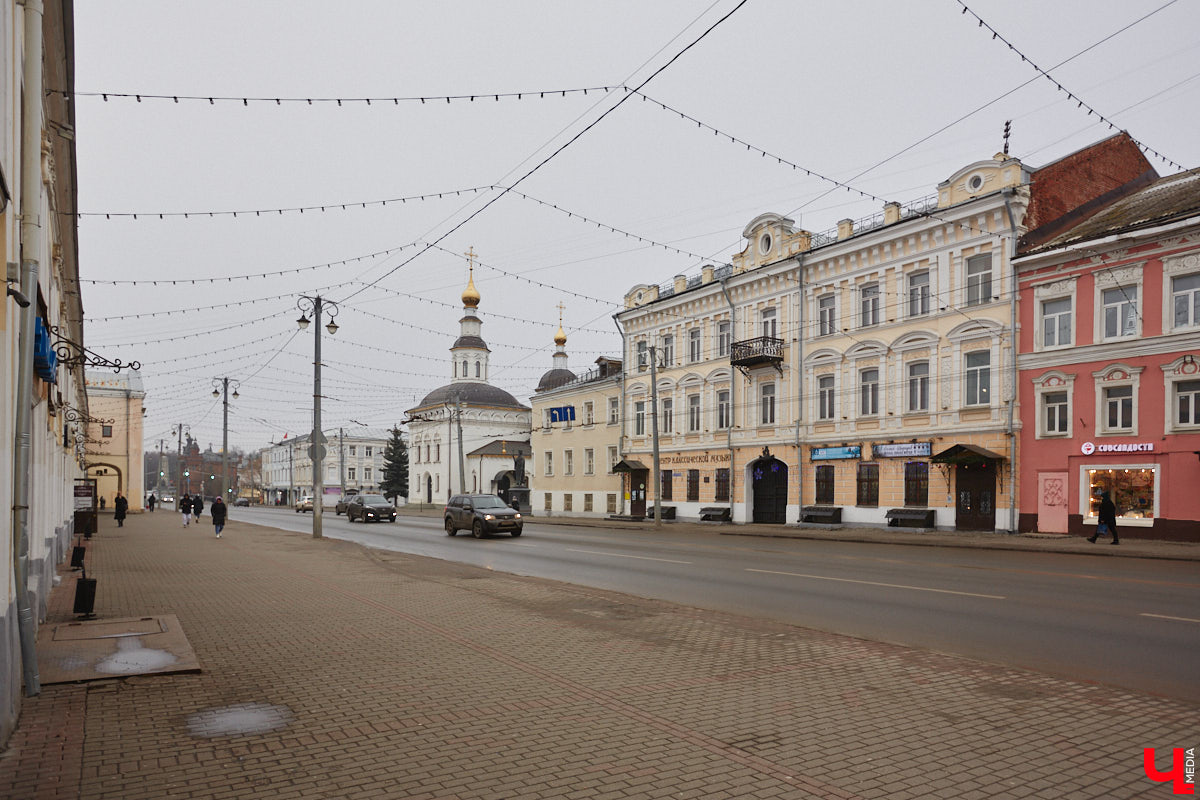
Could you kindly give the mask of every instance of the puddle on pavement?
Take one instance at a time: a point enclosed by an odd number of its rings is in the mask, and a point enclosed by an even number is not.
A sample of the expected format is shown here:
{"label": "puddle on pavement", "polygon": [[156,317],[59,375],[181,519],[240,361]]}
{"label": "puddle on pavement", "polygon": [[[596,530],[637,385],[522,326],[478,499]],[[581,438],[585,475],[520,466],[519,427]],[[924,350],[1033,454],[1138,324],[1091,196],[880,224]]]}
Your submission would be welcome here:
{"label": "puddle on pavement", "polygon": [[256,703],[242,703],[220,708],[209,709],[190,715],[187,719],[187,726],[190,733],[194,736],[207,738],[265,733],[286,727],[291,723],[293,716],[289,708],[285,706]]}
{"label": "puddle on pavement", "polygon": [[174,663],[178,660],[175,655],[165,650],[143,648],[141,636],[132,636],[127,638],[117,639],[117,651],[99,661],[95,667],[95,671],[106,674],[138,674],[161,669]]}

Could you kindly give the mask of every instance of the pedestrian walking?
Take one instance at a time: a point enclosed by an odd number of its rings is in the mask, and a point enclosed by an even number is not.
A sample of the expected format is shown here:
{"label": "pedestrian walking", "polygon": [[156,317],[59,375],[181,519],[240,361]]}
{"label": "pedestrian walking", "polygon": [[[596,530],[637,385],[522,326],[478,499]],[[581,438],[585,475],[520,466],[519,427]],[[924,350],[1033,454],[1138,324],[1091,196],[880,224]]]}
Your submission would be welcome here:
{"label": "pedestrian walking", "polygon": [[150,512],[154,512],[157,501],[156,496],[152,493],[148,500],[148,505]]}
{"label": "pedestrian walking", "polygon": [[118,491],[114,503],[114,518],[117,522],[119,527],[123,527],[123,523],[126,517],[128,509],[128,500]]}
{"label": "pedestrian walking", "polygon": [[221,538],[222,532],[226,522],[227,512],[227,508],[221,497],[217,496],[211,505],[210,513],[216,533],[216,538]]}
{"label": "pedestrian walking", "polygon": [[189,495],[184,494],[180,501],[180,510],[182,513],[183,523],[183,527],[186,527],[190,524],[192,512],[192,501]]}
{"label": "pedestrian walking", "polygon": [[203,496],[199,493],[193,497],[192,504],[192,510],[194,518],[198,523],[204,509]]}
{"label": "pedestrian walking", "polygon": [[99,500],[99,506],[102,511],[106,508],[106,498],[102,495]]}
{"label": "pedestrian walking", "polygon": [[1101,501],[1098,513],[1098,521],[1096,533],[1087,539],[1094,544],[1099,536],[1110,535],[1112,539],[1111,544],[1118,545],[1119,540],[1116,522],[1116,507],[1108,491],[1101,491]]}

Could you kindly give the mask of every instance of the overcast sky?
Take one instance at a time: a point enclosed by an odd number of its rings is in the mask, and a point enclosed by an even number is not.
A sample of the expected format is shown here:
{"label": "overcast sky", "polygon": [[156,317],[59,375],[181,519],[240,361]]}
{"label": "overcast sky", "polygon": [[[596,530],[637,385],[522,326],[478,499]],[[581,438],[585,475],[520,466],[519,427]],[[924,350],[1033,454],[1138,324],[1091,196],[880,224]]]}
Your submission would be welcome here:
{"label": "overcast sky", "polygon": [[[995,0],[896,2],[748,0],[621,2],[111,2],[75,3],[79,211],[138,216],[82,217],[79,232],[87,345],[106,357],[143,362],[148,449],[182,422],[202,444],[221,447],[221,406],[210,396],[214,377],[242,382],[230,414],[230,445],[250,450],[311,429],[313,330],[297,332],[297,295],[316,294],[341,303],[336,336],[323,335],[324,427],[381,432],[451,374],[447,349],[457,334],[468,247],[475,250],[483,334],[492,349],[492,381],[524,402],[550,361],[561,301],[573,370],[621,349],[612,316],[633,284],[666,282],[741,251],[743,226],[763,211],[783,212],[813,232],[877,212],[881,204],[838,189],[792,165],[849,183],[871,195],[903,202],[929,195],[956,169],[1000,151],[1005,120],[1012,119],[1011,153],[1035,168],[1110,134],[1110,130],[979,24],[978,17],[1090,107],[1178,165],[1200,167],[1200,3],[1195,0]],[[651,100],[606,87],[637,86],[698,40],[641,89]],[[98,92],[180,97],[166,100],[84,96]],[[188,95],[274,100],[187,100]],[[1161,175],[1180,169],[1151,156]],[[206,213],[272,209],[263,215]]]}

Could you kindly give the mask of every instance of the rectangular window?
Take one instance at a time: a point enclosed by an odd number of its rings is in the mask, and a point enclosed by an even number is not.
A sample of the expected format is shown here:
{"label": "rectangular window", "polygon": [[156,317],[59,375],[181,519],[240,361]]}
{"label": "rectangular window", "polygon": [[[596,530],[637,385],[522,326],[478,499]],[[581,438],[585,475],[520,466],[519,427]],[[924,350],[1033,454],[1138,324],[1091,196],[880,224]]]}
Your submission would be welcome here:
{"label": "rectangular window", "polygon": [[1069,417],[1068,400],[1068,392],[1051,392],[1042,395],[1043,405],[1043,422],[1044,426],[1043,433],[1048,435],[1063,434],[1068,432]]}
{"label": "rectangular window", "polygon": [[727,321],[718,322],[717,328],[718,334],[718,355],[722,357],[730,356],[731,340],[731,323]]}
{"label": "rectangular window", "polygon": [[563,499],[563,511],[573,511],[573,494],[569,492],[564,494]]}
{"label": "rectangular window", "polygon": [[928,462],[906,462],[905,467],[905,506],[925,507],[928,505]]}
{"label": "rectangular window", "polygon": [[661,499],[665,501],[669,501],[673,499],[673,470],[661,470],[660,475],[661,488],[660,495]]}
{"label": "rectangular window", "polygon": [[822,420],[831,420],[835,418],[835,379],[833,375],[826,375],[818,378],[818,417]]}
{"label": "rectangular window", "polygon": [[1104,290],[1102,294],[1104,321],[1104,339],[1137,336],[1137,285]]}
{"label": "rectangular window", "polygon": [[1072,302],[1070,298],[1062,298],[1053,300],[1042,302],[1042,346],[1047,348],[1070,345],[1072,341]]}
{"label": "rectangular window", "polygon": [[573,450],[568,449],[564,451],[564,475],[569,476],[573,475]]}
{"label": "rectangular window", "polygon": [[727,429],[731,427],[731,413],[730,390],[719,390],[717,393],[717,425],[718,429]]}
{"label": "rectangular window", "polygon": [[649,367],[648,343],[645,340],[641,340],[636,343],[636,353],[637,365],[640,371]]}
{"label": "rectangular window", "polygon": [[1103,389],[1106,418],[1106,430],[1110,431],[1119,430],[1131,430],[1133,426],[1133,386],[1124,386]]}
{"label": "rectangular window", "polygon": [[584,414],[585,420],[584,424],[589,426],[594,424],[595,419],[594,416],[594,401],[587,401],[584,405]]}
{"label": "rectangular window", "polygon": [[860,293],[860,325],[864,327],[873,326],[879,324],[880,288],[878,284],[870,284],[862,287]]}
{"label": "rectangular window", "polygon": [[928,410],[929,368],[929,362],[915,362],[909,364],[907,368],[908,378],[908,410],[914,412],[923,412]]}
{"label": "rectangular window", "polygon": [[113,425],[102,425],[102,437],[108,438],[112,437],[113,433]]}
{"label": "rectangular window", "polygon": [[969,353],[965,355],[966,377],[966,390],[965,405],[986,405],[990,403],[990,351],[983,350]]}
{"label": "rectangular window", "polygon": [[879,465],[872,463],[860,463],[858,467],[857,480],[857,506],[878,506],[879,480]]}
{"label": "rectangular window", "polygon": [[352,481],[356,479],[356,468],[352,467],[347,468],[347,478]]}
{"label": "rectangular window", "polygon": [[645,435],[645,407],[646,405],[644,401],[638,401],[634,403],[635,415],[635,423],[634,427],[635,431],[635,435],[641,436]]}
{"label": "rectangular window", "polygon": [[618,449],[616,446],[608,446],[608,470],[609,474],[613,474],[613,469],[619,460]]}
{"label": "rectangular window", "polygon": [[763,383],[760,388],[761,414],[760,422],[764,425],[770,425],[775,423],[775,403],[776,395],[774,383]]}
{"label": "rectangular window", "polygon": [[687,400],[688,404],[688,431],[692,433],[701,431],[701,396],[698,394],[693,394],[688,396]]}
{"label": "rectangular window", "polygon": [[1200,381],[1174,382],[1177,414],[1176,422],[1179,425],[1200,425]]}
{"label": "rectangular window", "polygon": [[966,266],[967,306],[986,304],[992,300],[992,280],[991,253],[968,257]]}
{"label": "rectangular window", "polygon": [[364,480],[368,481],[372,480],[372,467],[364,467]]}
{"label": "rectangular window", "polygon": [[593,512],[593,494],[589,493],[584,493],[584,512]]}
{"label": "rectangular window", "polygon": [[348,449],[349,449],[349,455],[351,456],[355,456],[357,448],[353,445],[350,445]]}
{"label": "rectangular window", "polygon": [[608,493],[606,503],[607,507],[606,510],[608,514],[615,514],[617,510],[617,495],[614,493]]}
{"label": "rectangular window", "polygon": [[608,424],[617,424],[620,419],[620,402],[618,397],[609,398]]}
{"label": "rectangular window", "polygon": [[687,473],[687,502],[699,502],[700,471],[697,469],[689,469]]}
{"label": "rectangular window", "polygon": [[1177,328],[1199,326],[1200,322],[1200,273],[1172,278],[1173,327]]}
{"label": "rectangular window", "polygon": [[370,458],[373,454],[373,448],[370,446],[365,446],[364,451],[365,457]]}
{"label": "rectangular window", "polygon": [[729,502],[730,472],[729,468],[717,468],[715,478],[715,502]]}
{"label": "rectangular window", "polygon": [[552,494],[548,492],[544,494],[544,511],[552,511]]}
{"label": "rectangular window", "polygon": [[819,332],[819,336],[831,335],[836,333],[836,298],[834,294],[827,294],[818,298]]}
{"label": "rectangular window", "polygon": [[669,398],[665,398],[660,401],[661,405],[661,411],[660,432],[666,434],[673,433],[673,399]]}
{"label": "rectangular window", "polygon": [[835,501],[835,469],[833,465],[817,465],[815,472],[815,482],[816,504],[821,505],[833,505]]}
{"label": "rectangular window", "polygon": [[701,360],[701,328],[691,328],[688,333],[689,359],[693,363]]}
{"label": "rectangular window", "polygon": [[553,476],[553,456],[552,451],[544,451],[544,475],[549,476]]}
{"label": "rectangular window", "polygon": [[761,329],[761,336],[772,338],[777,338],[777,310],[773,307],[764,308],[760,313]]}
{"label": "rectangular window", "polygon": [[1130,520],[1152,520],[1156,515],[1156,471],[1154,467],[1134,468],[1099,468],[1086,470],[1089,492],[1085,520],[1097,521],[1101,500],[1101,493],[1107,491],[1116,507],[1116,513],[1119,519]]}
{"label": "rectangular window", "polygon": [[926,316],[930,310],[930,273],[926,271],[910,274],[908,281],[908,313],[910,317]]}
{"label": "rectangular window", "polygon": [[872,416],[878,414],[879,369],[867,369],[860,372],[860,416]]}
{"label": "rectangular window", "polygon": [[659,365],[667,367],[675,365],[674,335],[664,335],[662,338],[662,343],[659,355],[660,358]]}
{"label": "rectangular window", "polygon": [[584,475],[593,475],[595,466],[594,461],[594,449],[590,448],[585,448],[584,452],[585,460],[585,466]]}

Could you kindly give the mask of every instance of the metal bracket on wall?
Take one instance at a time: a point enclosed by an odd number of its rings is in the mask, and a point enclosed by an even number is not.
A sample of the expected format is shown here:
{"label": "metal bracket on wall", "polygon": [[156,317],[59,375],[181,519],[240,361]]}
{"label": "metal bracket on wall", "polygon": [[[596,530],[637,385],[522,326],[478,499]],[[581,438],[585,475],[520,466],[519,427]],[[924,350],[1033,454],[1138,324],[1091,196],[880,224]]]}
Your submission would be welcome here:
{"label": "metal bracket on wall", "polygon": [[60,363],[69,368],[80,366],[109,368],[118,373],[123,369],[139,370],[142,365],[137,360],[125,363],[120,360],[109,360],[91,351],[82,345],[74,342],[64,337],[57,326],[50,326],[50,331],[56,338],[52,345],[58,357]]}

